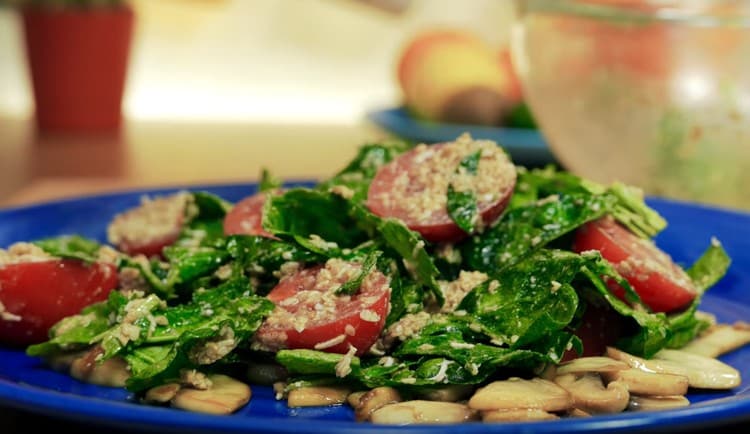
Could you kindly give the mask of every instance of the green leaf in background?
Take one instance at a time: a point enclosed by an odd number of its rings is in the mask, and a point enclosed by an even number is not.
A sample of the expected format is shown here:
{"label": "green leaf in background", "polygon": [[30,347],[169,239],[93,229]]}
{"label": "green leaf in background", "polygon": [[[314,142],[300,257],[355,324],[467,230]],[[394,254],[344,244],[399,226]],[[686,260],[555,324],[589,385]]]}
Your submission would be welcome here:
{"label": "green leaf in background", "polygon": [[95,241],[76,235],[70,236],[63,236],[35,241],[33,243],[52,256],[68,259],[75,259],[83,261],[87,263],[92,263],[98,261],[98,254],[101,244]]}
{"label": "green leaf in background", "polygon": [[538,127],[531,111],[526,103],[523,102],[513,107],[507,116],[503,124],[505,126],[511,128],[538,129]]}
{"label": "green leaf in background", "polygon": [[258,188],[258,192],[264,192],[278,189],[282,187],[283,183],[281,179],[275,177],[265,168],[262,169],[261,177]]}

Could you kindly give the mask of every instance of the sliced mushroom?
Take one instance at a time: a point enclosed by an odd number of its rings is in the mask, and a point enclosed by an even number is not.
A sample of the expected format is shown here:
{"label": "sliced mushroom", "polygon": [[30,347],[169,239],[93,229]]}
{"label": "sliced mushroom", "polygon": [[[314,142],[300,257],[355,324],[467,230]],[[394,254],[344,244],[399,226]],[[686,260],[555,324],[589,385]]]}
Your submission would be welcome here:
{"label": "sliced mushroom", "polygon": [[170,402],[174,398],[182,386],[178,383],[168,383],[163,385],[152,388],[147,391],[144,397],[144,401],[148,403],[153,403],[162,404]]}
{"label": "sliced mushroom", "polygon": [[570,417],[590,417],[593,416],[589,413],[581,409],[577,408],[572,408],[565,414]]}
{"label": "sliced mushroom", "polygon": [[709,389],[731,389],[741,384],[741,378],[739,372],[730,366],[716,359],[677,350],[663,349],[656,353],[652,359],[644,359],[619,350],[609,346],[606,351],[609,356],[627,363],[632,367],[651,372],[673,374],[687,376],[690,387]]}
{"label": "sliced mushroom", "polygon": [[211,381],[211,387],[206,390],[200,390],[189,388],[183,388],[178,391],[171,402],[174,407],[196,412],[214,414],[230,414],[245,405],[249,400],[251,396],[251,390],[248,385],[225,375],[216,374],[208,376]]}
{"label": "sliced mushroom", "polygon": [[717,357],[723,354],[731,351],[750,343],[750,326],[746,323],[741,322],[733,325],[723,324],[714,325],[705,332],[689,343],[680,350],[708,357]]}
{"label": "sliced mushroom", "polygon": [[93,384],[112,387],[124,387],[127,380],[130,376],[130,372],[127,364],[125,360],[119,357],[113,357],[101,362],[97,360],[102,352],[93,350],[82,357],[74,359],[70,367],[70,375],[78,380]]}
{"label": "sliced mushroom", "polygon": [[355,416],[357,421],[365,421],[370,419],[372,413],[385,405],[397,403],[402,401],[401,395],[399,393],[396,389],[389,387],[377,387],[365,393],[360,399],[355,408]]}
{"label": "sliced mushroom", "polygon": [[65,353],[52,356],[45,359],[45,361],[53,370],[64,373],[70,373],[70,369],[73,362],[77,359],[81,358],[86,355],[86,351],[81,351],[83,352]]}
{"label": "sliced mushroom", "polygon": [[482,412],[482,420],[485,422],[512,422],[531,421],[552,420],[559,419],[559,416],[539,409],[509,409],[507,410],[493,410]]}
{"label": "sliced mushroom", "polygon": [[573,397],[573,406],[590,414],[613,413],[618,413],[622,411],[627,407],[630,396],[626,385],[620,382],[616,381],[611,382],[605,386],[599,374],[590,372],[579,375],[573,374],[558,375],[555,379],[555,383],[565,389]]}
{"label": "sliced mushroom", "polygon": [[476,410],[525,409],[534,408],[550,412],[566,410],[572,406],[574,400],[567,391],[553,382],[539,378],[528,380],[515,377],[507,380],[493,382],[479,389],[469,400],[469,407]]}
{"label": "sliced mushroom", "polygon": [[411,424],[437,424],[460,423],[478,419],[477,413],[464,404],[434,401],[418,400],[404,402],[386,405],[374,411],[371,415],[371,422],[379,424],[410,425]]}
{"label": "sliced mushroom", "polygon": [[324,406],[340,404],[346,402],[347,396],[352,392],[349,388],[342,386],[311,386],[297,388],[289,391],[287,399],[287,403],[289,407],[299,407]]}
{"label": "sliced mushroom", "polygon": [[589,357],[582,357],[560,364],[557,369],[557,375],[563,375],[572,373],[577,374],[589,372],[595,372],[599,373],[606,372],[614,372],[630,368],[627,363],[613,359],[609,357],[597,356],[593,356]]}
{"label": "sliced mushroom", "polygon": [[609,381],[618,381],[626,385],[631,394],[653,396],[683,395],[687,393],[689,382],[687,376],[673,374],[649,372],[634,368],[630,368],[625,370],[609,373],[602,374],[603,378]]}
{"label": "sliced mushroom", "polygon": [[357,407],[362,396],[368,392],[369,391],[357,391],[350,393],[347,397],[347,402],[352,408],[356,408]]}
{"label": "sliced mushroom", "polygon": [[642,411],[665,410],[689,406],[690,402],[686,397],[681,395],[677,396],[654,396],[646,397],[633,395],[627,409],[633,411]]}

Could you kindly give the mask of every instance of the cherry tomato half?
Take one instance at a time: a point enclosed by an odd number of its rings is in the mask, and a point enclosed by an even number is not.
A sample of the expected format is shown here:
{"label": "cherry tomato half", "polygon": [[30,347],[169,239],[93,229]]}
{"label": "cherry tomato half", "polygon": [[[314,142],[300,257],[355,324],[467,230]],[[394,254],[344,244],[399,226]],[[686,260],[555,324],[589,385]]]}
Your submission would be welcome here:
{"label": "cherry tomato half", "polygon": [[[364,281],[358,292],[352,295],[335,295],[333,291],[345,282],[337,280],[328,281],[329,276],[338,274],[325,266],[315,266],[297,272],[282,279],[276,287],[269,293],[268,298],[276,304],[277,308],[256,333],[256,340],[273,349],[287,348],[296,349],[300,348],[313,349],[334,353],[348,353],[350,346],[356,347],[356,355],[363,355],[375,342],[383,328],[388,311],[390,296],[390,289],[387,277],[378,271],[374,271]],[[358,270],[360,264],[347,263]]]}
{"label": "cherry tomato half", "polygon": [[[476,151],[476,147],[469,147],[460,138],[458,141],[417,147],[380,168],[368,189],[367,207],[375,214],[382,217],[392,217],[400,219],[411,229],[420,233],[426,240],[434,242],[445,242],[458,241],[468,236],[452,219],[448,212],[446,201],[449,181],[463,158]],[[477,173],[474,177],[474,187],[478,190],[477,207],[482,220],[486,225],[494,222],[504,210],[510,200],[516,181],[515,167],[500,148],[493,144],[484,143],[481,149],[482,155]]]}
{"label": "cherry tomato half", "polygon": [[118,277],[115,265],[106,263],[86,264],[78,260],[58,259],[44,260],[46,261],[13,263],[0,266],[0,298],[4,311],[3,319],[0,318],[0,340],[7,343],[25,345],[41,342],[47,340],[49,328],[66,316],[77,314],[85,307],[95,302],[105,300],[118,283]]}
{"label": "cherry tomato half", "polygon": [[264,230],[262,226],[262,213],[266,198],[265,193],[260,192],[243,199],[236,203],[232,209],[227,213],[224,219],[223,226],[225,235],[258,235],[272,238],[273,235]]}
{"label": "cherry tomato half", "polygon": [[186,219],[187,208],[192,198],[189,193],[182,192],[145,201],[140,205],[118,214],[108,226],[108,241],[121,251],[131,255],[142,254],[149,257],[161,255],[163,248],[172,244],[178,239]]}
{"label": "cherry tomato half", "polygon": [[[604,217],[584,225],[576,232],[573,250],[577,252],[596,250],[601,252],[602,257],[613,264],[615,268],[629,283],[641,298],[643,302],[655,312],[672,312],[686,307],[696,298],[697,291],[687,273],[680,267],[664,252],[649,240],[638,237],[619,224],[612,217]],[[622,299],[625,291],[612,281],[609,288]]]}

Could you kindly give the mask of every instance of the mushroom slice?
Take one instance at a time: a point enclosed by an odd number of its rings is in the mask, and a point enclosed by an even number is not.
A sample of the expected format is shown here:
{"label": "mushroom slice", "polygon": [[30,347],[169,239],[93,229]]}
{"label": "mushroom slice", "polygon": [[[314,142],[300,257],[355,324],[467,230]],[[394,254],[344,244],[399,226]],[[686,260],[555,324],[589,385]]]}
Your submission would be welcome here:
{"label": "mushroom slice", "polygon": [[563,375],[572,373],[579,374],[589,372],[614,372],[630,368],[627,363],[613,359],[609,357],[597,356],[592,356],[590,357],[582,357],[560,364],[557,368],[556,375]]}
{"label": "mushroom slice", "polygon": [[293,407],[325,406],[339,404],[346,402],[348,396],[351,392],[349,388],[345,387],[331,386],[311,386],[297,388],[289,391],[287,399],[287,406]]}
{"label": "mushroom slice", "polygon": [[731,389],[741,384],[740,373],[732,367],[716,359],[707,357],[678,350],[663,349],[656,353],[652,359],[644,359],[608,346],[607,353],[610,357],[627,362],[631,367],[640,369],[649,372],[673,374],[687,376],[690,387],[709,389]]}
{"label": "mushroom slice", "polygon": [[92,352],[82,357],[74,359],[70,367],[70,375],[75,378],[82,381],[93,384],[112,387],[124,387],[127,381],[130,376],[130,372],[126,361],[120,357],[114,357],[101,362],[91,357]]}
{"label": "mushroom slice", "polygon": [[711,327],[680,350],[708,357],[717,357],[723,354],[731,351],[750,343],[750,325],[743,322],[738,322],[733,325],[723,324],[718,324]]}
{"label": "mushroom slice", "polygon": [[158,386],[152,388],[147,391],[144,397],[144,401],[148,403],[154,403],[161,404],[166,403],[170,401],[176,396],[177,392],[181,389],[181,385],[178,383],[169,383]]}
{"label": "mushroom slice", "polygon": [[593,416],[589,413],[581,409],[577,408],[573,408],[567,411],[567,416],[572,417],[589,417]]}
{"label": "mushroom slice", "polygon": [[485,422],[512,422],[531,421],[552,420],[559,419],[559,416],[539,409],[504,409],[502,410],[491,410],[482,412],[482,420]]}
{"label": "mushroom slice", "polygon": [[378,409],[386,405],[401,402],[402,399],[399,393],[396,389],[389,387],[377,387],[367,392],[361,396],[355,408],[355,414],[356,420],[361,421],[369,420],[372,413]]}
{"label": "mushroom slice", "polygon": [[422,424],[436,424],[459,423],[465,422],[477,419],[477,413],[464,404],[434,401],[418,400],[404,402],[386,405],[374,411],[371,415],[371,422],[379,424],[392,424],[399,425]]}
{"label": "mushroom slice", "polygon": [[690,402],[686,397],[681,395],[677,396],[654,396],[646,397],[633,395],[628,406],[628,410],[633,411],[642,411],[665,410],[689,406]]}
{"label": "mushroom slice", "polygon": [[224,375],[216,374],[208,377],[211,382],[211,387],[205,390],[201,390],[190,388],[183,388],[178,391],[172,400],[172,406],[182,409],[196,412],[214,414],[230,414],[246,404],[249,400],[251,396],[251,390],[249,386],[244,383]]}
{"label": "mushroom slice", "polygon": [[618,413],[623,411],[628,406],[630,395],[627,386],[623,383],[616,381],[611,382],[605,387],[601,377],[596,373],[585,373],[580,375],[572,374],[561,375],[555,378],[556,383],[570,393],[573,399],[573,406],[590,414],[613,413]]}
{"label": "mushroom slice", "polygon": [[683,395],[687,393],[689,382],[687,376],[681,375],[649,372],[634,368],[630,368],[625,370],[609,373],[602,374],[603,378],[608,381],[618,381],[625,384],[631,394],[653,396]]}
{"label": "mushroom slice", "polygon": [[567,410],[572,406],[573,400],[567,391],[553,382],[539,378],[534,378],[530,380],[514,377],[507,380],[493,382],[479,389],[470,399],[468,404],[470,408],[478,410],[527,409],[533,408],[551,412]]}
{"label": "mushroom slice", "polygon": [[351,393],[347,396],[347,402],[352,408],[356,408],[357,407],[362,396],[364,396],[368,391],[363,390],[359,390]]}

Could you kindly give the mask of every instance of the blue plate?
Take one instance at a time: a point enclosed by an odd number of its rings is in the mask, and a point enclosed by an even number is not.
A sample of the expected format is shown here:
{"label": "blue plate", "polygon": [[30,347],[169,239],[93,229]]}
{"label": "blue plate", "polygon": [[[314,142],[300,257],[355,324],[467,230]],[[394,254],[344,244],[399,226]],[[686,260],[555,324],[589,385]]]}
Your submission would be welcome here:
{"label": "blue plate", "polygon": [[[27,357],[21,349],[0,347],[0,405],[71,420],[108,425],[129,430],[146,428],[163,431],[175,431],[241,433],[259,432],[278,433],[380,433],[384,432],[433,433],[441,430],[437,426],[384,427],[354,422],[351,409],[347,406],[295,409],[288,408],[283,401],[275,401],[271,388],[253,386],[253,397],[247,406],[231,416],[213,416],[139,404],[125,390],[85,384],[44,367],[38,359]],[[650,202],[671,224],[657,239],[657,243],[672,255],[677,262],[689,264],[700,255],[713,236],[722,241],[733,261],[730,272],[705,296],[702,309],[715,314],[722,323],[750,319],[750,230],[750,215],[707,207],[651,198]],[[692,392],[687,396],[693,404],[687,408],[660,412],[632,413],[544,422],[493,424],[472,423],[450,428],[462,433],[519,433],[523,432],[560,433],[628,432],[644,429],[663,431],[680,431],[688,428],[717,426],[750,419],[750,346],[722,356],[722,360],[738,369],[747,382],[733,391],[711,392]],[[144,194],[156,195],[170,193],[178,189],[132,191],[51,202],[33,206],[0,210],[0,246],[7,247],[12,242],[73,233],[104,240],[106,225],[117,212],[136,205]],[[235,201],[256,191],[256,185],[190,186],[194,190],[205,190]]]}
{"label": "blue plate", "polygon": [[419,143],[433,143],[453,140],[463,133],[468,132],[476,139],[485,139],[495,141],[508,151],[515,163],[524,166],[539,166],[557,162],[541,133],[537,130],[531,129],[491,127],[486,126],[440,123],[426,121],[415,119],[402,107],[368,112],[368,118],[376,124],[395,135],[405,139]]}

